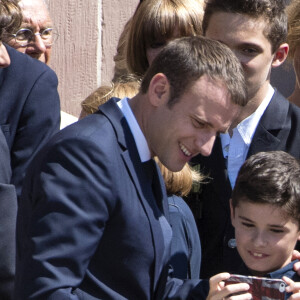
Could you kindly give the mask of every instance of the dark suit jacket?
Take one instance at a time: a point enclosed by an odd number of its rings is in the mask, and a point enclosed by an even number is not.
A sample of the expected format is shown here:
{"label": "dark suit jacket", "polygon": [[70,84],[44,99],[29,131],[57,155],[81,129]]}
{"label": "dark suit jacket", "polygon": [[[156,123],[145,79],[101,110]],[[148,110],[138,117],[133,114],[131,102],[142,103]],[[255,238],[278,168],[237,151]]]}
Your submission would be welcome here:
{"label": "dark suit jacket", "polygon": [[[168,271],[166,250],[159,220],[162,212],[158,207],[162,206],[163,213],[167,211],[167,201],[165,193],[161,188],[157,202],[148,195],[151,188],[139,158],[133,137],[122,113],[113,99],[100,107],[100,112],[89,116],[59,132],[38,155],[29,169],[25,180],[18,214],[17,229],[17,242],[16,299],[119,299],[163,299],[163,293],[173,296],[175,291],[179,295],[177,299],[187,299],[190,291],[198,281],[191,281],[182,286],[181,280],[169,280],[166,288]],[[204,291],[199,288],[198,296]],[[159,179],[162,186],[161,175]]]}
{"label": "dark suit jacket", "polygon": [[[235,247],[231,248],[234,231],[230,219],[229,201],[232,191],[222,150],[221,142],[220,138],[217,138],[212,153],[209,157],[203,157],[199,156],[192,162],[195,164],[200,164],[201,170],[212,178],[208,184],[203,184],[199,195],[200,207],[195,208],[195,195],[190,195],[189,203],[191,204],[193,212],[195,212],[202,248],[202,255],[201,278],[207,278],[222,271],[227,271],[232,273],[237,272],[237,268],[240,264],[241,260]],[[265,151],[279,150],[286,151],[298,159],[300,156],[300,109],[287,101],[279,92],[276,91],[273,97],[262,117],[255,132],[247,157],[258,152]]]}
{"label": "dark suit jacket", "polygon": [[11,178],[10,157],[9,150],[4,136],[0,128],[0,300],[12,299],[13,291],[13,286],[15,270],[15,236],[17,208],[17,200],[14,186],[10,182]]}
{"label": "dark suit jacket", "polygon": [[33,157],[49,139],[51,136],[59,130],[60,122],[60,102],[57,90],[57,78],[54,72],[49,67],[35,59],[18,52],[9,46],[5,45],[11,60],[10,67],[0,69],[0,125],[6,138],[10,150],[11,156],[12,178],[11,182],[16,186],[18,196],[20,195],[23,178],[26,170]]}

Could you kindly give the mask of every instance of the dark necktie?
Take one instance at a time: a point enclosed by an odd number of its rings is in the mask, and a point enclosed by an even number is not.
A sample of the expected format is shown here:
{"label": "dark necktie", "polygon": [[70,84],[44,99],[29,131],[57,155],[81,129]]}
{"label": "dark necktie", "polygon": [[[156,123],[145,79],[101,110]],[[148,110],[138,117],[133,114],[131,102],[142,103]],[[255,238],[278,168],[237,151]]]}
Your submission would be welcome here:
{"label": "dark necktie", "polygon": [[154,199],[161,211],[162,209],[162,193],[159,179],[158,178],[157,170],[155,161],[152,159],[149,160],[143,163],[143,167],[145,171],[150,184],[152,188],[152,191]]}

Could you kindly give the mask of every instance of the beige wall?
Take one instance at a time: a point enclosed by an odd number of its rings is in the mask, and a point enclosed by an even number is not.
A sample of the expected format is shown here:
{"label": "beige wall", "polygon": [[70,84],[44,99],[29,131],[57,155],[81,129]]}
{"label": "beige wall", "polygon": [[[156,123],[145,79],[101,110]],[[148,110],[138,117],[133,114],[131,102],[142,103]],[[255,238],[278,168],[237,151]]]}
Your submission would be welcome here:
{"label": "beige wall", "polygon": [[101,84],[109,83],[113,75],[113,57],[115,53],[118,39],[125,23],[133,13],[139,0],[48,0],[50,12],[55,25],[61,35],[53,48],[51,63],[51,67],[55,70],[58,76],[62,110],[74,115],[78,116],[80,112],[80,102]]}

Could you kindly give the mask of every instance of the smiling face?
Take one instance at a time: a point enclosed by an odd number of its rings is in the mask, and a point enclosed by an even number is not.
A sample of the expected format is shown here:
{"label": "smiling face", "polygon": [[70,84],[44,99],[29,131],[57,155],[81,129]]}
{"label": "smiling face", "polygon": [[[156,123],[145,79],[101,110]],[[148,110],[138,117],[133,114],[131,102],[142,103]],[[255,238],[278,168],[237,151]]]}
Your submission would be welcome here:
{"label": "smiling face", "polygon": [[144,128],[144,133],[153,156],[157,156],[166,167],[173,172],[180,171],[187,162],[193,157],[200,153],[205,156],[210,155],[217,133],[222,132],[226,132],[234,119],[240,111],[240,107],[232,103],[229,93],[224,83],[219,80],[210,78],[204,75],[191,85],[171,108],[168,104],[169,98],[169,90],[165,94],[158,91],[154,94],[154,108],[147,124]]}
{"label": "smiling face", "polygon": [[233,210],[231,205],[231,215],[232,223],[235,229],[235,234],[238,251],[244,262],[250,270],[254,276],[263,276],[268,273],[282,268],[291,262],[292,252],[296,243],[300,236],[299,225],[297,221],[287,216],[282,208],[274,206],[270,204],[257,204],[244,200],[239,202],[238,206]]}
{"label": "smiling face", "polygon": [[[53,25],[47,8],[43,1],[44,0],[21,0],[18,5],[22,8],[23,20],[21,28],[27,28],[31,30],[35,33],[42,32],[44,29],[53,27]],[[27,46],[21,46],[12,39],[6,42],[11,46],[20,52],[25,53],[49,65],[51,53],[51,46],[46,47],[41,37],[37,35]]]}
{"label": "smiling face", "polygon": [[[216,12],[211,16],[205,35],[210,38],[217,40],[227,45],[236,55],[244,68],[248,91],[248,98],[256,101],[258,106],[265,96],[267,92],[271,68],[273,66],[275,66],[274,57],[278,57],[277,50],[276,53],[272,53],[272,47],[270,42],[266,37],[265,32],[268,25],[262,17],[257,19],[243,14]],[[277,60],[276,62],[276,66],[280,64]]]}

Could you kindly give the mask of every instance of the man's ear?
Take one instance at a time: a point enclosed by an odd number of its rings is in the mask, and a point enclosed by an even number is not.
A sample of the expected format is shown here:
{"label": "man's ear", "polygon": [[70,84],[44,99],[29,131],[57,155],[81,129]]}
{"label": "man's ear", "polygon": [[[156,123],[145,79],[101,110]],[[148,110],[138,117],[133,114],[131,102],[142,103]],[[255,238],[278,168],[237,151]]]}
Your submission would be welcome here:
{"label": "man's ear", "polygon": [[234,209],[232,204],[232,200],[231,197],[229,201],[230,203],[230,208],[231,222],[233,227],[235,227],[234,224],[235,214]]}
{"label": "man's ear", "polygon": [[286,43],[283,44],[282,43],[275,53],[273,59],[272,63],[272,67],[277,67],[281,65],[286,59],[288,54],[289,49],[289,45]]}
{"label": "man's ear", "polygon": [[158,106],[164,103],[169,100],[170,89],[170,85],[168,80],[166,76],[162,73],[157,73],[157,74],[153,76],[150,82],[148,91],[149,99],[150,103],[154,106]]}

